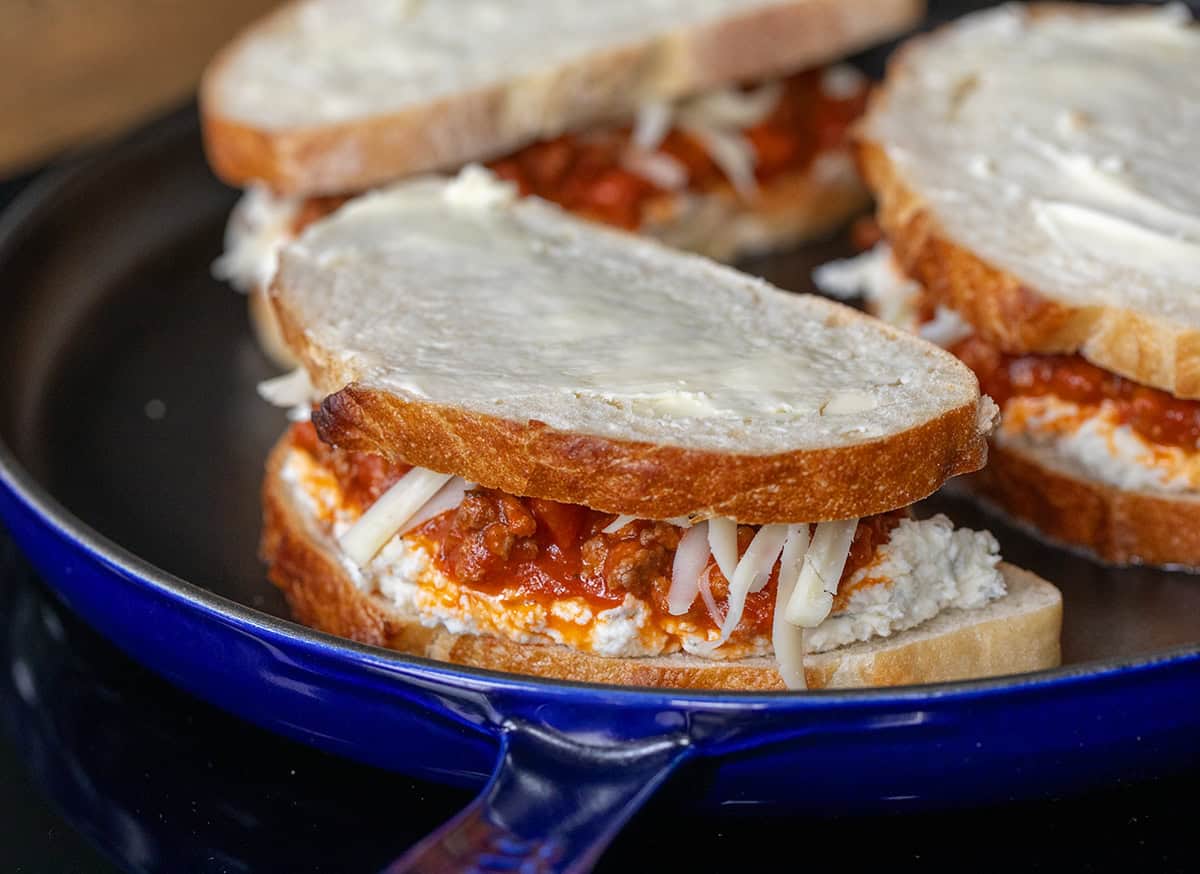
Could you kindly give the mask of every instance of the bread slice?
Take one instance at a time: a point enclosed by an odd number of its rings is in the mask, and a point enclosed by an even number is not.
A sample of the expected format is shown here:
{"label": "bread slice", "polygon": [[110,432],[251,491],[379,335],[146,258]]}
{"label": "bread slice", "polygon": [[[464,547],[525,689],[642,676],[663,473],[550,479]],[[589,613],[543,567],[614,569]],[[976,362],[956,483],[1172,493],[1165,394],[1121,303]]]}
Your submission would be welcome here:
{"label": "bread slice", "polygon": [[1078,352],[1099,366],[1182,397],[1200,398],[1200,200],[1200,179],[1191,160],[1200,117],[1200,32],[1183,6],[1115,10],[1100,6],[1037,4],[1027,7],[1012,5],[974,15],[910,42],[893,56],[885,82],[858,128],[860,166],[879,203],[879,220],[904,270],[940,301],[960,313],[988,338],[1010,352]]}
{"label": "bread slice", "polygon": [[[496,637],[453,634],[444,629],[427,627],[380,596],[355,587],[336,556],[337,546],[319,531],[279,474],[287,447],[285,439],[272,454],[263,488],[264,522],[261,551],[273,583],[282,589],[296,618],[307,625],[353,640],[462,665],[586,682],[707,689],[768,690],[784,688],[773,658],[751,658],[735,661],[710,660],[684,654],[650,658],[613,658],[589,654],[563,646],[518,643]],[[1006,564],[1001,567],[1009,593],[981,610],[948,610],[914,629],[805,657],[805,673],[809,688],[832,688],[937,682],[1030,671],[1056,666],[1060,660],[1061,596],[1056,588],[1028,572]]]}
{"label": "bread slice", "polygon": [[633,235],[601,228],[536,200],[516,200],[512,191],[476,166],[453,181],[425,178],[360,198],[307,230],[282,253],[272,292],[285,337],[325,399],[313,418],[325,441],[347,449],[369,451],[506,491],[647,518],[724,515],[748,523],[859,517],[909,505],[954,475],[981,467],[995,409],[964,364],[932,345],[820,297],[790,295],[746,275]]}
{"label": "bread slice", "polygon": [[1058,459],[1052,449],[1008,437],[1003,444],[992,443],[987,467],[964,482],[988,503],[1032,530],[1036,535],[1116,565],[1143,564],[1191,569],[1200,568],[1200,496],[1124,490],[1080,474]]}
{"label": "bread slice", "polygon": [[672,99],[721,85],[776,75],[824,63],[901,31],[917,21],[924,5],[917,0],[668,0],[651,4],[629,0],[540,2],[536,0],[466,0],[462,2],[302,0],[289,4],[249,28],[214,59],[203,78],[200,94],[206,149],[216,173],[235,186],[261,180],[283,193],[336,193],[362,190],[399,177],[502,155],[526,143],[601,120],[630,116],[645,102]]}

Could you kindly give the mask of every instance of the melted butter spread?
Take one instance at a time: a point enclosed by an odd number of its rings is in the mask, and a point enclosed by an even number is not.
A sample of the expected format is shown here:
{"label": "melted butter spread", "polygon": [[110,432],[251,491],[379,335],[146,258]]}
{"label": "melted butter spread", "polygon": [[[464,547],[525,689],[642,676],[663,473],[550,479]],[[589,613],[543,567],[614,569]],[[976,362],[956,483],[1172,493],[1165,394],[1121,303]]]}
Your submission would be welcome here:
{"label": "melted butter spread", "polygon": [[1182,5],[1100,15],[1053,13],[1036,16],[1014,4],[974,16],[928,39],[889,78],[889,99],[867,119],[866,135],[884,145],[907,185],[927,201],[946,233],[970,250],[1044,294],[1072,305],[1114,305],[1193,325],[1200,325],[1200,177],[1194,161],[1200,139],[1200,31]]}
{"label": "melted butter spread", "polygon": [[476,166],[453,181],[420,179],[360,198],[308,229],[283,252],[277,287],[285,306],[300,319],[317,354],[338,360],[338,378],[393,393],[517,421],[538,420],[563,430],[688,447],[762,454],[860,443],[906,430],[978,400],[975,380],[960,362],[941,350],[823,299],[784,293],[760,280],[627,234],[599,228],[533,199],[514,201],[510,190]]}

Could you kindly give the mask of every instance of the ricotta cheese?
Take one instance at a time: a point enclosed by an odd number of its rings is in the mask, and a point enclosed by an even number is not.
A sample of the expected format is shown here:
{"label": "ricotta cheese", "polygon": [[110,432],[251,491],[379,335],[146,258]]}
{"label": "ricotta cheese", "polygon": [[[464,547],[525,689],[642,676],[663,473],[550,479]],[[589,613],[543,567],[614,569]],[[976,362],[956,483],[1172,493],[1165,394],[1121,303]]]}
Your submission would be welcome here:
{"label": "ricotta cheese", "polygon": [[891,585],[866,585],[854,590],[844,610],[833,615],[806,633],[807,652],[824,652],[853,642],[888,636],[927,621],[946,609],[977,609],[1004,595],[1006,589],[999,568],[999,545],[991,532],[956,529],[947,517],[939,515],[926,520],[904,520],[894,529],[888,542],[879,548],[876,562],[858,571],[846,584],[852,587],[866,579],[891,580]]}
{"label": "ricotta cheese", "polygon": [[1001,427],[995,438],[1000,446],[1031,446],[1049,451],[1069,470],[1127,491],[1145,491],[1174,494],[1200,491],[1200,451],[1151,443],[1118,419],[1114,408],[1108,401],[1096,407],[1086,407],[1049,396],[1014,398],[1005,405]]}

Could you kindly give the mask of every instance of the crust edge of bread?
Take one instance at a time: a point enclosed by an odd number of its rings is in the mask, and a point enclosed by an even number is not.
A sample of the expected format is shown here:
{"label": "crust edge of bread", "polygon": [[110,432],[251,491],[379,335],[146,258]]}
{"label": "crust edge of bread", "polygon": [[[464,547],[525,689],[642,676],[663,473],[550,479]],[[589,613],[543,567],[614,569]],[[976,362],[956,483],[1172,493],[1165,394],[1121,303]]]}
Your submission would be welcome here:
{"label": "crust edge of bread", "polygon": [[[903,270],[922,285],[936,301],[958,312],[985,337],[1009,353],[1078,353],[1096,365],[1133,380],[1185,398],[1200,398],[1200,331],[1180,327],[1161,318],[1118,307],[1069,305],[1056,301],[1051,294],[1029,286],[1013,274],[981,258],[955,241],[953,230],[943,227],[921,195],[908,184],[882,144],[865,135],[866,119],[888,101],[888,80],[910,63],[929,41],[936,38],[939,30],[909,40],[890,58],[884,83],[873,92],[866,114],[853,132],[859,169],[877,201],[877,219]],[[1127,14],[1130,10],[1095,4],[1035,3],[1029,7],[1035,16],[1090,16]]]}
{"label": "crust edge of bread", "polygon": [[930,495],[949,478],[980,469],[987,459],[986,439],[979,430],[977,404],[966,404],[913,428],[876,441],[841,447],[760,455],[743,455],[613,439],[554,429],[537,421],[519,422],[423,401],[409,401],[353,383],[325,399],[312,417],[323,440],[342,449],[377,453],[394,463],[405,463],[455,475],[509,493],[587,506],[600,511],[656,519],[693,515],[730,517],[749,525],[791,520],[818,521],[863,517],[907,506]]}
{"label": "crust edge of bread", "polygon": [[[426,626],[401,614],[383,599],[357,589],[289,494],[279,475],[289,445],[286,436],[271,453],[263,486],[264,527],[260,549],[273,583],[282,590],[297,620],[320,630],[361,642],[460,665],[577,681],[637,686],[764,691],[784,688],[772,660],[761,658],[730,662],[711,661],[680,655],[657,658],[605,658],[554,645],[519,644],[491,637],[454,634]],[[936,682],[1054,668],[1060,662],[1061,597],[1054,587],[1027,571],[1002,564],[1011,593],[967,622],[962,611],[951,611],[919,627],[888,638],[853,645],[806,658],[806,677],[811,688],[861,687]]]}
{"label": "crust edge of bread", "polygon": [[[794,0],[746,12],[628,47],[599,52],[561,72],[553,88],[540,79],[529,86],[544,108],[535,130],[510,109],[525,86],[522,81],[479,89],[411,108],[350,121],[272,131],[232,117],[220,110],[218,93],[230,61],[242,43],[278,27],[297,5],[293,2],[254,23],[222,50],[207,67],[199,87],[204,147],[216,175],[234,186],[260,181],[285,194],[333,194],[364,189],[403,175],[448,168],[505,154],[535,138],[598,119],[634,111],[636,99],[675,97],[724,83],[762,77],[824,63],[895,34],[916,23],[924,7],[923,0],[855,0],[851,5],[833,0]],[[595,99],[584,117],[571,108],[582,84]]]}

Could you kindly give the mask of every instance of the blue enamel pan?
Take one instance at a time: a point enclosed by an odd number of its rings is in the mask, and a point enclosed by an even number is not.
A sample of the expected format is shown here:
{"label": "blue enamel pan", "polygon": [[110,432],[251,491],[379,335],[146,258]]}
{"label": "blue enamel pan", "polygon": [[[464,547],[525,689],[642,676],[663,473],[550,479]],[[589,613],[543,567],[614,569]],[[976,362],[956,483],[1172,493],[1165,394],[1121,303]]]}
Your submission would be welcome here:
{"label": "blue enamel pan", "polygon": [[[212,179],[202,159],[195,121],[189,116],[174,119],[99,157],[45,178],[27,190],[0,223],[0,516],[31,562],[70,608],[135,658],[178,685],[254,723],[333,752],[423,778],[482,789],[471,807],[393,866],[393,870],[586,870],[627,817],[679,767],[699,772],[697,806],[845,812],[970,804],[1077,791],[1114,781],[1155,775],[1196,761],[1200,735],[1200,587],[1189,575],[1106,569],[1041,545],[952,501],[938,505],[962,522],[995,529],[1009,558],[1060,584],[1066,598],[1065,667],[1054,671],[982,681],[897,689],[799,694],[693,693],[553,682],[454,667],[341,640],[294,624],[257,561],[258,491],[263,459],[285,422],[255,397],[254,384],[272,373],[248,334],[243,301],[208,275],[234,195]],[[805,289],[810,265],[838,251],[827,247],[752,265],[792,288]]]}

